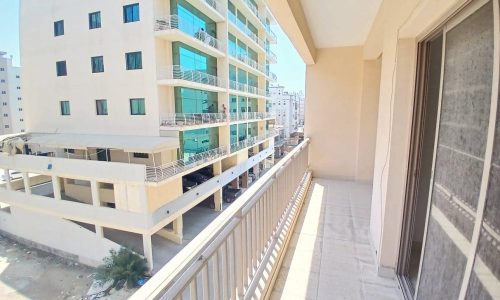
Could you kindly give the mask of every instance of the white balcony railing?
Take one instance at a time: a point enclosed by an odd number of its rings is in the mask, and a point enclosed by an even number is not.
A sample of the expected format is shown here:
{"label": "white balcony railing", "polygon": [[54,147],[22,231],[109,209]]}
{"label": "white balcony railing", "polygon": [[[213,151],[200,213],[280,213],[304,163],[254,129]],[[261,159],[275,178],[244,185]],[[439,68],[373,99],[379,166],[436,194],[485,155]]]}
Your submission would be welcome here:
{"label": "white balcony railing", "polygon": [[286,249],[286,242],[290,237],[309,186],[311,175],[308,169],[308,139],[294,149],[262,176],[230,206],[226,209],[132,296],[131,300],[144,299],[246,299],[260,298],[270,294],[272,288],[271,281],[275,276]]}
{"label": "white balcony railing", "polygon": [[269,112],[242,112],[238,113],[231,113],[230,116],[230,121],[234,122],[238,121],[259,120],[266,120],[264,119],[274,118],[273,114]]}
{"label": "white balcony railing", "polygon": [[146,181],[151,182],[159,182],[166,179],[186,171],[193,168],[222,157],[228,154],[227,151],[227,147],[221,145],[221,147],[213,149],[200,153],[196,154],[192,156],[187,159],[181,159],[176,161],[170,162],[161,166],[151,167],[153,166],[146,166]]}
{"label": "white balcony railing", "polygon": [[193,126],[207,124],[213,124],[222,123],[227,121],[227,115],[224,113],[172,113],[163,116],[160,123],[160,126],[170,127],[175,126],[175,127],[182,126]]}
{"label": "white balcony railing", "polygon": [[266,93],[264,89],[262,89],[249,85],[230,80],[229,83],[229,88],[233,90],[237,90],[243,92],[261,96],[266,96]]}
{"label": "white balcony railing", "polygon": [[225,86],[225,81],[219,77],[196,70],[187,69],[178,65],[174,65],[163,68],[158,69],[158,80],[169,80],[174,79],[185,80],[198,83],[203,84],[224,88]]}
{"label": "white balcony railing", "polygon": [[265,41],[261,39],[254,33],[242,22],[238,19],[237,18],[232,12],[228,11],[228,16],[230,21],[236,25],[241,31],[249,37],[261,47],[265,50],[266,45]]}
{"label": "white balcony railing", "polygon": [[223,51],[221,41],[220,41],[206,32],[203,28],[196,24],[194,21],[181,18],[177,15],[171,15],[169,16],[156,18],[155,25],[155,31],[160,31],[167,30],[176,29],[180,30],[190,36],[220,51]]}
{"label": "white balcony railing", "polygon": [[235,58],[247,65],[263,73],[267,72],[266,71],[266,67],[265,64],[261,64],[251,58],[247,55],[239,53],[237,53],[237,51],[233,49],[232,48],[229,52],[230,55]]}
{"label": "white balcony railing", "polygon": [[274,73],[270,71],[266,71],[266,75],[274,81],[277,81],[277,75]]}
{"label": "white balcony railing", "polygon": [[277,61],[277,56],[274,52],[269,49],[267,49],[266,52],[268,61],[273,62],[271,63],[276,63]]}
{"label": "white balcony railing", "polygon": [[227,6],[223,4],[224,3],[219,1],[213,0],[204,0],[207,4],[218,12],[223,16],[227,15],[226,14]]}

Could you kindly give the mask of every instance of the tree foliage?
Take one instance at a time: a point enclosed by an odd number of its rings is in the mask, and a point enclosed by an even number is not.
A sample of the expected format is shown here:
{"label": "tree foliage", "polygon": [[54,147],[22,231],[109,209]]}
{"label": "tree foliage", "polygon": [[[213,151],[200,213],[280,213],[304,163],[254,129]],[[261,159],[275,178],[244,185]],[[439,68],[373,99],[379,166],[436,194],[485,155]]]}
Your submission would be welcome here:
{"label": "tree foliage", "polygon": [[111,281],[113,281],[112,287],[116,286],[120,282],[126,282],[127,287],[131,288],[137,286],[137,281],[145,275],[148,270],[146,259],[133,252],[133,251],[125,247],[121,247],[117,252],[115,249],[110,250],[110,255],[103,260],[104,264],[98,267],[95,279],[101,284]]}

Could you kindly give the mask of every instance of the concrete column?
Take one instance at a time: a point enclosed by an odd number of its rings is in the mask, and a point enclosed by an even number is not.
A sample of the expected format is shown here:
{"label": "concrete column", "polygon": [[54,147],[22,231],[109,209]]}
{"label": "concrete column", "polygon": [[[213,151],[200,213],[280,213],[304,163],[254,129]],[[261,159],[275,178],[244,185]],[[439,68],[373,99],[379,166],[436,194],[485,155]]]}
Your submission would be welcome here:
{"label": "concrete column", "polygon": [[22,173],[24,185],[25,191],[25,193],[30,194],[31,194],[30,182],[29,178],[29,174],[26,172],[24,172]]}
{"label": "concrete column", "polygon": [[54,199],[59,200],[61,200],[61,191],[60,178],[56,176],[52,176],[52,181],[53,189]]}
{"label": "concrete column", "polygon": [[180,240],[182,240],[183,234],[183,216],[181,215],[173,221],[173,228],[174,234],[180,237]]}
{"label": "concrete column", "polygon": [[151,235],[147,234],[144,234],[142,235],[143,239],[143,253],[145,258],[147,259],[147,262],[150,272],[153,268],[153,257],[152,248]]}
{"label": "concrete column", "polygon": [[248,171],[247,171],[242,174],[241,187],[244,188],[248,188]]}
{"label": "concrete column", "polygon": [[237,177],[232,181],[230,182],[230,186],[233,188],[237,188],[235,189],[239,188],[239,178]]}
{"label": "concrete column", "polygon": [[6,182],[6,189],[8,190],[12,190],[11,180],[10,177],[10,170],[8,169],[4,169],[4,175]]}
{"label": "concrete column", "polygon": [[91,180],[91,188],[92,202],[94,206],[101,206],[99,191],[99,186],[97,181],[95,180]]}
{"label": "concrete column", "polygon": [[104,238],[103,227],[98,225],[95,225],[96,235],[100,238]]}
{"label": "concrete column", "polygon": [[222,211],[222,201],[223,203],[222,189],[220,189],[214,193],[214,197],[215,211]]}

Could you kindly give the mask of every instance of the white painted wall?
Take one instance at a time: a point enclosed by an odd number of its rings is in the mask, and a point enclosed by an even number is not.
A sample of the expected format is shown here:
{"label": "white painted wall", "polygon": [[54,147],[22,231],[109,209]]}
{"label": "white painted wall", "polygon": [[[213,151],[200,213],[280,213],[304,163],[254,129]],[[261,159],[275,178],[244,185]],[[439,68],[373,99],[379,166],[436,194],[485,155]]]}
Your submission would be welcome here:
{"label": "white painted wall", "polygon": [[21,80],[20,77],[21,68],[12,65],[12,58],[6,55],[3,55],[0,51],[0,134],[18,133],[24,130],[24,118],[22,100]]}

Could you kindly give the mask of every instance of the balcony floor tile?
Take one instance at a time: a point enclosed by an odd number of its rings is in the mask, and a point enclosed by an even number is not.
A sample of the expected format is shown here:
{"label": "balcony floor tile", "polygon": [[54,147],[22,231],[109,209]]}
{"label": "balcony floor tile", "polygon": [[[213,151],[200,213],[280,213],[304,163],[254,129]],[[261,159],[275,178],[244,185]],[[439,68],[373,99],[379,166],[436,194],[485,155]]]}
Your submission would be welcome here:
{"label": "balcony floor tile", "polygon": [[314,179],[312,183],[292,236],[274,287],[270,299],[403,299],[396,280],[377,276],[374,252],[369,241],[371,186],[347,181],[339,181],[319,179]]}

